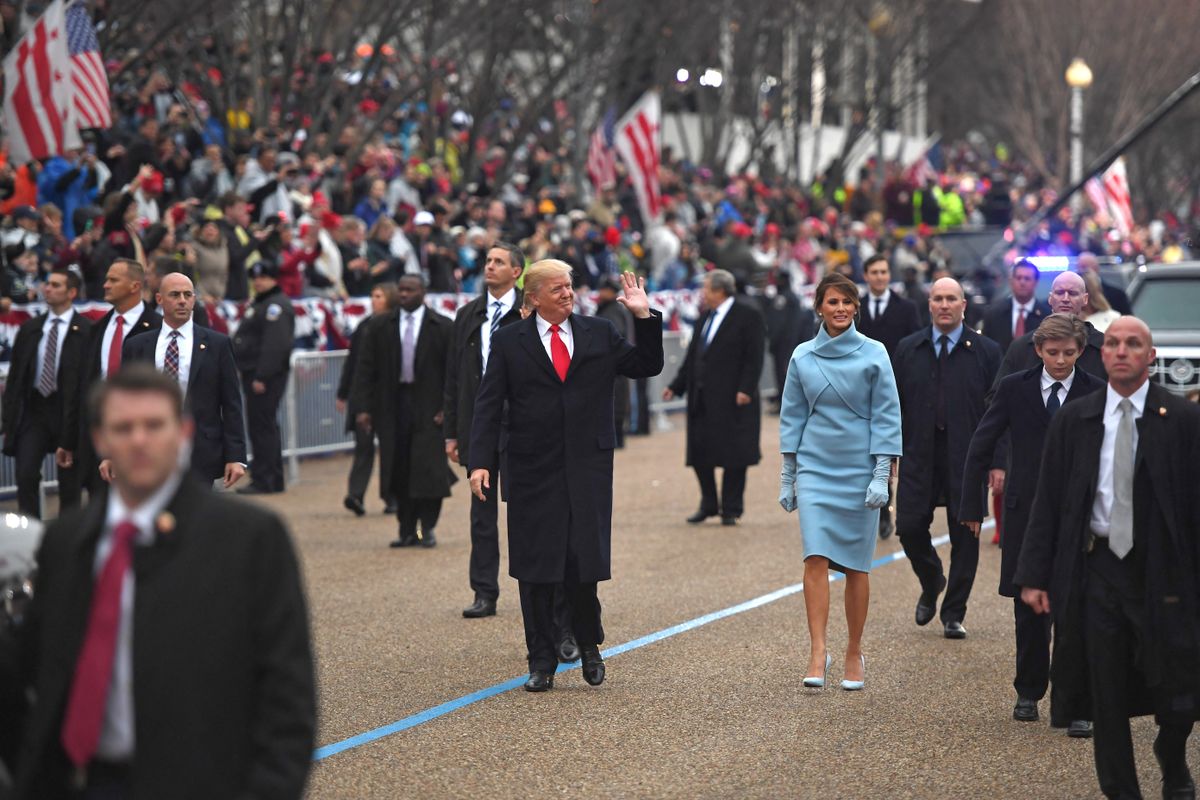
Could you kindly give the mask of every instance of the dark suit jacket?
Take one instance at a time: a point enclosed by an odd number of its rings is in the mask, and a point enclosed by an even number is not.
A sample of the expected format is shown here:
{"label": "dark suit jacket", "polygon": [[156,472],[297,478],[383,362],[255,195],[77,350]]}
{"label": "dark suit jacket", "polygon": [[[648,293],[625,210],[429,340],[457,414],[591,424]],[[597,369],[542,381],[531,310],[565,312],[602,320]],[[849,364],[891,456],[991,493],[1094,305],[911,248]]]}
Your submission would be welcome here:
{"label": "dark suit jacket", "polygon": [[864,335],[883,343],[890,359],[894,354],[897,346],[902,339],[921,328],[916,305],[892,290],[880,320],[873,319],[868,304],[872,301],[869,292],[862,296],[860,310],[856,323],[857,330]]}
{"label": "dark suit jacket", "polygon": [[[998,444],[1009,435],[1011,464],[1008,468],[1004,490],[1005,512],[1001,543],[1002,555],[999,594],[1013,598],[1020,593],[1012,580],[1037,486],[1044,442],[1051,418],[1042,399],[1041,382],[1044,366],[1007,376],[1000,382],[997,392],[972,437],[964,469],[959,518],[965,521],[982,521],[986,513],[979,494],[972,489],[985,482]],[[1103,381],[1077,368],[1067,397],[1059,399],[1064,405],[1105,387]]]}
{"label": "dark suit jacket", "polygon": [[347,355],[343,364],[336,393],[337,399],[346,402],[345,423],[345,431],[353,434],[355,427],[355,418],[360,409],[355,405],[351,404],[353,383],[358,357],[362,347],[361,342],[370,321],[369,317],[362,320],[351,334]]}
{"label": "dark suit jacket", "polygon": [[[409,416],[401,418],[402,407],[399,399],[402,349],[400,338],[400,309],[371,318],[361,341],[353,378],[351,401],[360,412],[369,413],[380,444],[380,480],[383,487],[391,486],[396,465],[402,458],[409,462],[409,486],[400,488],[413,498],[443,498],[449,495],[452,474],[448,468],[442,431],[445,378],[451,343],[453,322],[426,306],[417,340]],[[411,445],[408,453],[397,452],[397,438],[402,425],[411,430]]]}
{"label": "dark suit jacket", "polygon": [[[218,332],[193,324],[193,341],[185,404],[195,423],[191,464],[193,473],[202,480],[211,481],[223,476],[226,463],[246,463],[245,431],[240,383],[229,338]],[[155,353],[160,330],[141,333],[126,339],[123,348],[123,362],[142,362],[155,363]]]}
{"label": "dark suit jacket", "polygon": [[[1134,550],[1129,557],[1133,569],[1144,571],[1145,604],[1143,666],[1146,682],[1131,680],[1131,714],[1158,713],[1168,720],[1195,720],[1200,712],[1200,511],[1200,407],[1151,383],[1139,427],[1133,486]],[[1108,393],[1101,390],[1063,408],[1050,425],[1040,471],[1038,489],[1013,581],[1018,586],[1048,590],[1057,641],[1052,676],[1056,685],[1087,685],[1087,664],[1084,633],[1083,598],[1090,534],[1090,521],[1104,431],[1103,415]],[[1132,689],[1156,686],[1151,697]]]}
{"label": "dark suit jacket", "polygon": [[[262,507],[208,492],[187,477],[167,507],[176,522],[172,532],[159,532],[153,545],[136,548],[132,567],[135,575],[133,672],[136,753],[132,777],[132,798],[299,798],[311,763],[315,724],[314,676],[307,611],[299,567],[288,533],[279,518]],[[31,609],[27,638],[28,678],[37,698],[25,733],[18,797],[52,800],[76,796],[67,789],[72,770],[59,741],[65,707],[88,621],[95,549],[105,521],[108,494],[102,490],[86,508],[70,511],[49,526],[38,553],[38,590]]]}
{"label": "dark suit jacket", "polygon": [[[1033,342],[1033,331],[1015,340],[1005,353],[994,382],[988,394],[988,401],[990,402],[1001,380],[1011,374],[1031,369],[1041,364],[1041,360],[1037,355]],[[1087,372],[1103,381],[1107,382],[1107,373],[1102,360],[1101,352],[1104,336],[1089,323],[1085,322],[1088,333],[1087,344],[1076,363],[1076,368]]]}
{"label": "dark suit jacket", "polygon": [[[937,358],[929,326],[901,340],[893,361],[901,404],[904,442],[897,496],[897,526],[899,530],[918,526],[932,507],[943,504],[934,492],[933,477],[936,408]],[[963,468],[971,439],[984,411],[984,396],[992,384],[1000,359],[999,347],[991,340],[964,325],[959,342],[949,354],[943,383],[945,395],[947,448],[949,458],[947,500],[949,514],[958,515],[963,485]],[[982,503],[987,487],[981,482],[974,490]]]}
{"label": "dark suit jacket", "polygon": [[[758,387],[763,367],[766,332],[763,316],[759,310],[745,301],[736,299],[707,346],[702,348],[704,327],[713,312],[708,310],[697,322],[684,361],[670,385],[671,390],[677,397],[686,397],[688,418],[686,464],[692,466],[746,467],[760,462],[761,399]],[[736,395],[740,392],[750,395],[752,403],[742,406],[736,405]]]}
{"label": "dark suit jacket", "polygon": [[[2,403],[0,430],[4,435],[4,454],[15,455],[16,439],[21,428],[30,393],[36,391],[38,350],[47,314],[43,314],[22,323],[15,338]],[[62,339],[62,349],[58,361],[57,392],[60,415],[59,437],[54,445],[73,452],[78,449],[83,414],[81,393],[79,384],[87,342],[92,325],[87,318],[77,312],[72,317],[68,330],[60,330],[59,335]]]}
{"label": "dark suit jacket", "polygon": [[[1013,340],[1013,324],[1012,320],[1013,300],[1012,296],[1007,296],[987,306],[982,317],[980,331],[998,344],[1003,352],[1007,352]],[[1049,304],[1042,300],[1035,300],[1034,309],[1026,316],[1025,333],[1030,334],[1040,325],[1041,321],[1052,313]]]}
{"label": "dark suit jacket", "polygon": [[577,569],[577,580],[583,583],[610,579],[613,450],[615,446],[613,388],[616,375],[644,379],[662,372],[662,317],[654,311],[649,319],[635,319],[636,346],[623,339],[608,320],[578,315],[570,316],[574,350],[565,381],[560,380],[539,337],[535,315],[499,331],[492,341],[488,366],[477,398],[472,429],[470,470],[487,469],[493,479],[491,491],[495,492],[501,422],[506,404],[510,415],[505,484],[508,513],[510,575],[519,580],[541,583],[562,582],[569,561]]}
{"label": "dark suit jacket", "polygon": [[[456,440],[461,464],[470,464],[469,450],[476,397],[483,378],[481,328],[490,322],[486,306],[492,300],[486,291],[459,309],[455,317],[450,356],[446,371],[444,436],[445,440]],[[500,329],[521,322],[520,311],[523,300],[523,291],[517,290],[513,307],[500,321]],[[498,444],[502,451],[506,445],[506,434],[502,434]]]}

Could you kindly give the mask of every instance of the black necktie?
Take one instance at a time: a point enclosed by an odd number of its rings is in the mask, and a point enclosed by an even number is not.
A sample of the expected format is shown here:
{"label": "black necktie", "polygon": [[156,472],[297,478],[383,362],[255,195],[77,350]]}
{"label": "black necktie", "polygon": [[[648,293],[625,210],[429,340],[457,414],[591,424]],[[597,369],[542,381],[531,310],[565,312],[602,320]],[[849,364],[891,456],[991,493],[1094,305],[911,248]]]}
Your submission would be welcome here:
{"label": "black necktie", "polygon": [[939,345],[937,375],[935,422],[938,430],[946,430],[946,406],[944,385],[946,368],[948,361],[948,349],[949,339],[947,335],[941,334],[938,340]]}
{"label": "black necktie", "polygon": [[1052,416],[1058,411],[1061,406],[1059,398],[1059,392],[1063,387],[1062,383],[1056,381],[1050,388],[1050,394],[1046,404],[1047,411]]}
{"label": "black necktie", "polygon": [[881,298],[875,298],[874,305],[874,311],[872,316],[873,320],[878,320],[881,314]]}
{"label": "black necktie", "polygon": [[709,313],[709,315],[702,329],[700,346],[702,351],[707,349],[709,335],[715,316],[715,311]]}

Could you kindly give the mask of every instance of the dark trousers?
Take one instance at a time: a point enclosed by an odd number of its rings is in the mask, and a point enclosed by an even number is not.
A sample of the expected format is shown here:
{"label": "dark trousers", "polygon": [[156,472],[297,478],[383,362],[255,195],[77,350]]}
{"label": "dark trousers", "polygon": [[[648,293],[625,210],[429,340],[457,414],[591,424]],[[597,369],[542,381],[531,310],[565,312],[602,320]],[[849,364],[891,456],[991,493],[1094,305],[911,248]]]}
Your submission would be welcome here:
{"label": "dark trousers", "polygon": [[440,517],[443,497],[415,497],[411,495],[412,451],[413,433],[411,422],[413,418],[411,394],[411,386],[401,386],[398,394],[396,447],[392,473],[392,492],[396,502],[400,539],[417,538],[418,524],[423,534],[427,534],[435,528]]}
{"label": "dark trousers", "polygon": [[251,473],[253,486],[272,492],[281,492],[285,488],[282,456],[281,435],[278,422],[278,413],[287,382],[287,372],[265,381],[266,391],[262,394],[255,393],[252,386],[254,379],[253,373],[243,373],[242,377],[246,408],[248,433],[252,452]]}
{"label": "dark trousers", "polygon": [[[1120,561],[1109,549],[1102,538],[1087,559],[1084,624],[1093,705],[1094,739],[1094,756],[1100,787],[1106,797],[1127,800],[1142,797],[1138,782],[1129,720],[1128,687],[1146,684],[1137,662],[1148,655],[1145,646],[1146,625],[1143,593],[1136,576],[1135,553]],[[1156,748],[1167,767],[1184,764],[1187,740],[1193,723],[1168,723],[1160,721]]]}
{"label": "dark trousers", "polygon": [[1051,616],[1047,614],[1037,614],[1019,596],[1014,598],[1014,610],[1016,649],[1016,671],[1013,685],[1019,697],[1036,701],[1044,698],[1049,682],[1051,632]]}
{"label": "dark trousers", "polygon": [[[364,497],[373,468],[376,452],[374,431],[366,431],[360,426],[354,425],[355,445],[352,463],[348,481],[348,494],[361,501]],[[391,505],[391,488],[383,485],[381,481],[379,488],[380,498],[387,504]]]}
{"label": "dark trousers", "polygon": [[481,501],[472,492],[470,502],[470,525],[471,547],[469,562],[469,579],[471,587],[476,596],[496,600],[499,595],[498,579],[500,559],[498,521],[498,510],[499,476],[491,478],[492,489],[486,493],[486,499]]}
{"label": "dark trousers", "polygon": [[[945,432],[935,434],[932,482],[932,498],[928,507],[915,520],[910,515],[903,528],[897,531],[904,550],[924,592],[932,595],[937,589],[944,573],[942,563],[932,543],[930,528],[936,506],[944,502],[951,545],[950,565],[946,593],[941,606],[940,619],[945,624],[964,621],[969,597],[977,570],[979,550],[979,541],[966,526],[958,522],[956,510],[950,507],[949,462]],[[921,465],[909,462],[904,468],[920,469]]]}
{"label": "dark trousers", "polygon": [[601,605],[598,599],[596,582],[535,583],[518,581],[528,655],[529,670],[553,673],[557,666],[556,644],[564,635],[564,624],[568,620],[580,649],[601,645],[605,639],[601,621]]}
{"label": "dark trousers", "polygon": [[744,493],[747,471],[747,467],[726,467],[723,471],[721,491],[718,499],[714,467],[694,466],[694,470],[701,488],[701,508],[706,514],[730,517],[740,517],[744,510]]}
{"label": "dark trousers", "polygon": [[[56,392],[47,398],[33,390],[28,395],[21,425],[15,434],[18,508],[20,513],[40,519],[41,511],[39,487],[42,479],[42,467],[45,455],[54,453],[61,426],[61,399]],[[78,467],[58,470],[60,510],[80,506],[81,494],[81,482]]]}

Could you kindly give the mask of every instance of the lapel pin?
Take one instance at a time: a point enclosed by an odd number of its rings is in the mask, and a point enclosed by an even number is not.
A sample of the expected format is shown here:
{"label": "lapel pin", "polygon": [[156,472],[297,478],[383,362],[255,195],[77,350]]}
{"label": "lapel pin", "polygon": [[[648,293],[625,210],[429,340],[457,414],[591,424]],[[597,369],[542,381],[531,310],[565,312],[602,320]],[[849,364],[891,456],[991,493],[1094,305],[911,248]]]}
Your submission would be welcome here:
{"label": "lapel pin", "polygon": [[1158,410],[1160,416],[1165,417],[1167,414],[1167,409],[1164,407],[1160,407]]}
{"label": "lapel pin", "polygon": [[967,339],[966,341],[965,339],[965,344],[968,348],[972,346],[972,344],[971,340]]}
{"label": "lapel pin", "polygon": [[77,332],[79,329],[80,328],[76,325],[73,325],[71,330]]}
{"label": "lapel pin", "polygon": [[168,511],[164,511],[156,518],[156,529],[164,535],[172,533],[176,526],[176,520],[172,513]]}
{"label": "lapel pin", "polygon": [[199,346],[200,349],[202,350],[206,349],[206,345],[203,343],[202,342]]}

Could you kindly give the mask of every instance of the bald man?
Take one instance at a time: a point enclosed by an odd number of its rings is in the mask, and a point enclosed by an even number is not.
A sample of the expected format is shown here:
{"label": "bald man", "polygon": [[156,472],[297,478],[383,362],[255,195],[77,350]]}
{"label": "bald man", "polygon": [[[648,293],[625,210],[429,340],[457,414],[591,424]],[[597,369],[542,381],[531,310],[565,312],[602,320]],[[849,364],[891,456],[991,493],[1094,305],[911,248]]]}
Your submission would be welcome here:
{"label": "bald man", "polygon": [[[1001,357],[999,345],[963,324],[967,303],[961,285],[953,278],[940,278],[932,284],[929,295],[930,324],[899,341],[892,361],[902,406],[904,444],[899,473],[896,524],[899,537],[922,589],[914,611],[917,625],[927,625],[936,614],[939,594],[947,592],[940,611],[944,637],[961,640],[968,635],[963,624],[978,562],[978,540],[958,518],[962,491],[978,491],[981,496],[978,507],[984,507],[986,485],[963,486],[963,470],[972,436],[984,412],[984,398],[995,377]],[[945,506],[951,542],[949,577],[933,545],[930,530],[936,507]]]}
{"label": "bald man", "polygon": [[1142,798],[1138,783],[1129,718],[1153,713],[1160,728],[1153,749],[1162,772],[1164,798],[1195,798],[1195,788],[1186,761],[1187,740],[1200,709],[1200,574],[1200,407],[1148,380],[1156,355],[1150,331],[1140,319],[1127,316],[1115,320],[1105,332],[1102,353],[1108,376],[1107,387],[1062,407],[1049,426],[1036,495],[1014,577],[1023,598],[1037,613],[1054,615],[1056,646],[1051,676],[1057,688],[1091,683],[1095,764],[1101,790],[1109,798]]}
{"label": "bald man", "polygon": [[[246,458],[245,434],[239,380],[230,340],[227,336],[195,324],[192,317],[196,298],[193,282],[181,273],[169,273],[162,278],[155,298],[164,317],[162,328],[128,337],[123,348],[122,361],[146,361],[178,380],[185,397],[185,408],[195,422],[195,433],[192,445],[191,466],[193,474],[210,487],[219,478],[224,488],[231,488],[244,475]],[[102,474],[108,466],[102,463]]]}

